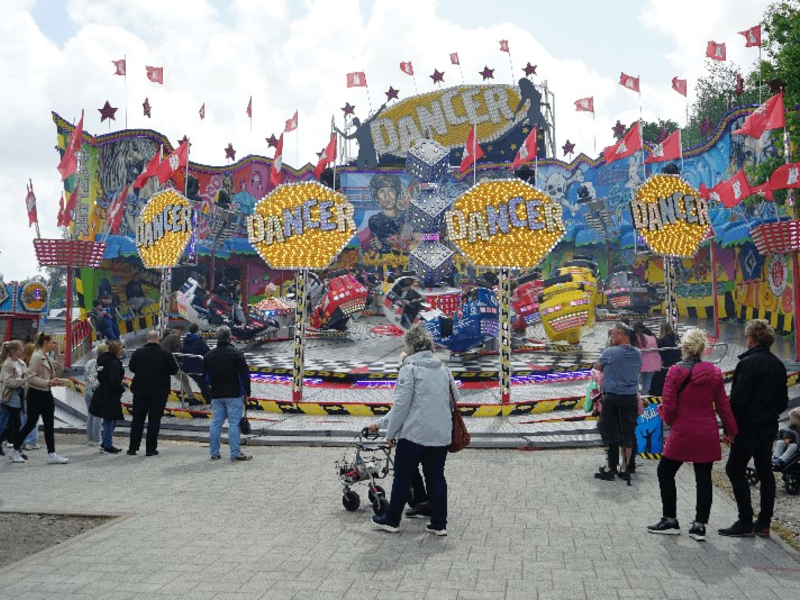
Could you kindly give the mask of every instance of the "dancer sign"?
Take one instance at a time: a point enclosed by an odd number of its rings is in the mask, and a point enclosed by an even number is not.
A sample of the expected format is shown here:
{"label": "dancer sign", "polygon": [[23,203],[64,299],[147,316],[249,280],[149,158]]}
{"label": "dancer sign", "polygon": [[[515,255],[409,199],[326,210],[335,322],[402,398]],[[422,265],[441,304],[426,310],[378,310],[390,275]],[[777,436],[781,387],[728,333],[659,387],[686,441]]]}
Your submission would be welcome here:
{"label": "dancer sign", "polygon": [[149,268],[169,268],[177,264],[192,235],[192,208],[188,200],[176,190],[168,189],[154,195],[144,208],[136,225],[136,242],[137,250],[145,266]]}

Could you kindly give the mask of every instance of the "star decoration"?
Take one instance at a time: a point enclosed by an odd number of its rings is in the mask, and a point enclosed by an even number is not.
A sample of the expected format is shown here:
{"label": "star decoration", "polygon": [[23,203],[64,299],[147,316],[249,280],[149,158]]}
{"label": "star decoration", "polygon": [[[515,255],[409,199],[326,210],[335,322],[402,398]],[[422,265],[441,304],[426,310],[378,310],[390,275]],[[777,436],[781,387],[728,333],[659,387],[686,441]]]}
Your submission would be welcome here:
{"label": "star decoration", "polygon": [[273,133],[269,138],[265,138],[268,144],[268,148],[275,147],[277,147],[278,139],[278,137],[277,139]]}
{"label": "star decoration", "polygon": [[143,104],[144,117],[145,116],[151,119],[151,106],[149,103],[149,98],[146,98]]}
{"label": "star decoration", "polygon": [[563,152],[565,156],[568,155],[572,155],[574,152],[575,144],[570,142],[569,138],[564,145],[562,147]]}
{"label": "star decoration", "polygon": [[736,79],[735,92],[738,97],[744,94],[744,80],[741,73],[736,72]]}
{"label": "star decoration", "polygon": [[341,109],[344,113],[345,117],[348,115],[353,115],[354,113],[355,106],[350,104],[349,102],[346,102],[345,107],[341,108]]}
{"label": "star decoration", "polygon": [[526,77],[530,76],[531,74],[536,75],[536,73],[537,65],[532,65],[529,61],[526,66],[522,69],[524,72]]}
{"label": "star decoration", "polygon": [[478,73],[482,76],[484,81],[488,79],[493,79],[494,77],[493,73],[494,69],[490,69],[486,65],[483,70]]}
{"label": "star decoration", "polygon": [[385,93],[387,97],[387,102],[392,100],[393,99],[398,99],[399,95],[399,90],[395,90],[391,85],[389,89],[389,90]]}
{"label": "star decoration", "polygon": [[512,151],[516,151],[518,148],[517,144],[513,144],[513,142],[510,146],[510,148]]}
{"label": "star decoration", "polygon": [[326,149],[324,146],[321,151],[316,153],[316,154],[320,160],[325,154],[326,150]]}
{"label": "star decoration", "polygon": [[702,136],[707,137],[711,134],[712,126],[710,119],[706,116],[702,120],[700,127],[700,131]]}
{"label": "star decoration", "polygon": [[103,107],[97,110],[101,113],[101,122],[107,119],[115,120],[115,114],[118,108],[111,107],[109,101],[106,101]]}
{"label": "star decoration", "polygon": [[618,119],[616,123],[613,127],[612,130],[614,134],[614,136],[618,139],[622,137],[624,135],[625,131],[625,127]]}
{"label": "star decoration", "polygon": [[771,94],[777,94],[783,89],[785,89],[786,85],[784,81],[779,78],[768,80],[767,85],[769,86]]}
{"label": "star decoration", "polygon": [[235,160],[235,156],[236,152],[232,145],[232,143],[229,143],[225,150],[226,159],[228,159]]}
{"label": "star decoration", "polygon": [[434,84],[444,82],[444,72],[439,72],[438,69],[435,69],[433,74],[431,75],[430,76],[433,81]]}
{"label": "star decoration", "polygon": [[[182,139],[179,140],[179,145],[189,141],[189,139],[187,135],[184,135]],[[189,147],[191,147],[191,143],[189,143]]]}
{"label": "star decoration", "polygon": [[656,141],[657,144],[661,144],[668,136],[668,134],[665,127],[662,126],[659,131]]}

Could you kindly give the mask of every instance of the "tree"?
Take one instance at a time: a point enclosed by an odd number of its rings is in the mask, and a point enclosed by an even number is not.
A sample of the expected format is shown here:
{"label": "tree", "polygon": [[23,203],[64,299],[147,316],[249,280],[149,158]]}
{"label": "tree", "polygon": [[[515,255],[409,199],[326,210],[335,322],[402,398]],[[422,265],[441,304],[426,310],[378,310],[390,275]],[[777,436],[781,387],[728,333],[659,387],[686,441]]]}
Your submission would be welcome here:
{"label": "tree", "polygon": [[66,267],[54,267],[48,266],[42,267],[43,273],[34,277],[40,280],[45,284],[49,291],[50,296],[48,305],[52,308],[58,308],[66,306]]}

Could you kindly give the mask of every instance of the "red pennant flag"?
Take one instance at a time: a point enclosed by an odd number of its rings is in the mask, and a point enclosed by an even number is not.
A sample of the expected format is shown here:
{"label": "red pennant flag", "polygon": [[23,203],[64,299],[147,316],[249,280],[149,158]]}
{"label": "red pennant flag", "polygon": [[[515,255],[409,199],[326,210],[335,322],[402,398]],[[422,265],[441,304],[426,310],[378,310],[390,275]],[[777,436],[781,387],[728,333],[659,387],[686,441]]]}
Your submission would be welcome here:
{"label": "red pennant flag", "polygon": [[364,72],[355,72],[347,74],[347,88],[358,87],[367,87],[366,77]]}
{"label": "red pennant flag", "polygon": [[681,157],[682,151],[680,128],[667,137],[663,142],[654,148],[650,155],[644,162],[647,164],[672,160],[677,160]]}
{"label": "red pennant flag", "polygon": [[773,202],[775,201],[773,192],[770,188],[770,182],[768,181],[758,186],[750,189],[753,194],[759,194],[767,200]]}
{"label": "red pennant flag", "polygon": [[75,186],[70,195],[64,210],[62,222],[63,222],[63,226],[68,227],[72,221],[74,212],[77,206],[79,184],[76,182]]}
{"label": "red pennant flag", "polygon": [[155,171],[155,174],[158,178],[160,184],[164,183],[173,176],[175,172],[187,166],[188,162],[188,157],[189,141],[187,140],[180,144],[178,148],[171,152],[158,166]]}
{"label": "red pennant flag", "polygon": [[277,186],[281,184],[282,174],[281,176],[282,164],[283,136],[283,132],[281,135],[276,146],[275,154],[273,160],[272,169],[270,175],[270,179],[273,185]]}
{"label": "red pennant flag", "polygon": [[83,139],[83,112],[77,125],[71,134],[61,160],[57,168],[61,176],[62,181],[66,179],[77,171],[77,153],[81,150]]}
{"label": "red pennant flag", "polygon": [[412,76],[414,75],[413,64],[409,61],[410,62],[401,62],[400,65],[400,70],[406,74]]}
{"label": "red pennant flag", "polygon": [[535,159],[538,154],[538,127],[536,125],[526,138],[523,144],[518,151],[516,156],[513,161],[511,166],[513,170],[525,163]]}
{"label": "red pennant flag", "polygon": [[250,96],[246,111],[247,116],[252,119],[252,96]]}
{"label": "red pennant flag", "polygon": [[458,54],[458,53],[453,52],[455,53],[450,53],[450,60],[452,65],[460,65],[460,62]]}
{"label": "red pennant flag", "polygon": [[746,47],[761,47],[761,29],[760,24],[752,27],[744,31],[738,32],[739,34],[744,36],[746,40]]}
{"label": "red pennant flag", "polygon": [[199,115],[202,121],[205,117],[205,104],[203,103],[199,111]]}
{"label": "red pennant flag", "polygon": [[145,168],[133,183],[133,189],[141,189],[147,182],[149,178],[155,175],[160,162],[160,151],[156,151],[156,152]]}
{"label": "red pennant flag", "polygon": [[641,127],[639,121],[615,144],[605,148],[603,152],[606,163],[610,163],[629,156],[635,152],[642,149],[642,144]]}
{"label": "red pennant flag", "polygon": [[460,171],[462,174],[466,172],[472,164],[474,164],[485,155],[481,147],[477,143],[477,126],[473,124],[465,144],[463,156],[460,167]]}
{"label": "red pennant flag", "polygon": [[116,71],[115,71],[114,75],[122,76],[126,76],[126,59],[122,59],[118,60],[112,60],[112,62],[115,66]]}
{"label": "red pennant flag", "polygon": [[727,208],[731,208],[752,194],[752,192],[743,169],[740,169],[732,178],[713,187],[709,192],[709,199],[720,201]]}
{"label": "red pennant flag", "polygon": [[110,227],[110,232],[115,235],[119,234],[119,230],[124,213],[124,205],[127,197],[129,186],[126,185],[119,196],[109,207],[106,217]]}
{"label": "red pennant flag", "polygon": [[337,137],[336,132],[333,132],[330,139],[329,143],[324,150],[314,171],[317,181],[326,167],[326,166],[337,158],[337,146],[336,148]]}
{"label": "red pennant flag", "polygon": [[298,126],[298,111],[296,110],[292,118],[285,122],[285,127],[284,131],[289,132],[294,131]]}
{"label": "red pennant flag", "polygon": [[59,205],[59,211],[57,217],[57,227],[63,227],[67,226],[65,212],[64,197],[62,193],[60,198]]}
{"label": "red pennant flag", "polygon": [[589,97],[581,99],[575,101],[575,105],[576,111],[590,112],[594,113],[593,97]]}
{"label": "red pennant flag", "polygon": [[640,82],[638,77],[634,77],[626,74],[622,71],[619,82],[625,88],[635,92],[640,92]]}
{"label": "red pennant flag", "polygon": [[769,190],[772,191],[783,189],[795,189],[800,188],[800,162],[784,164],[773,172],[769,179]]}
{"label": "red pennant flag", "polygon": [[706,55],[709,59],[720,61],[726,61],[726,47],[725,43],[717,43],[713,41],[709,41],[707,44]]}
{"label": "red pennant flag", "polygon": [[151,82],[158,83],[163,85],[163,68],[161,67],[146,66],[146,71],[147,77]]}
{"label": "red pennant flag", "polygon": [[785,118],[783,98],[783,92],[780,92],[768,100],[751,114],[745,121],[740,129],[732,132],[731,134],[746,135],[757,139],[761,137],[766,130],[785,127]]}
{"label": "red pennant flag", "polygon": [[503,52],[510,53],[509,45],[508,40],[501,40],[499,41],[500,47],[500,51]]}
{"label": "red pennant flag", "polygon": [[27,210],[29,219],[29,227],[38,221],[37,209],[36,204],[36,199],[33,188],[32,184],[32,180],[29,179],[29,185],[27,186],[26,205]]}
{"label": "red pennant flag", "polygon": [[683,79],[679,79],[677,76],[672,78],[672,89],[685,97],[687,96],[687,80]]}

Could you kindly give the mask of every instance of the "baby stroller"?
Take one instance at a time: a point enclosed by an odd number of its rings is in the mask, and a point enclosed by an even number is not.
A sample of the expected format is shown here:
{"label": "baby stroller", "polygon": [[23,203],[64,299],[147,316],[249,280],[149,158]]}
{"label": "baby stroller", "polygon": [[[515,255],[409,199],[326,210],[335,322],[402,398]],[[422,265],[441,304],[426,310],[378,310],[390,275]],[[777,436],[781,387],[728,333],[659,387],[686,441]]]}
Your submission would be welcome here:
{"label": "baby stroller", "polygon": [[[800,494],[800,453],[798,453],[778,471],[782,474],[782,479],[786,492],[791,495],[796,495]],[[759,478],[756,470],[752,467],[746,468],[746,474],[749,484],[753,487],[759,483]]]}
{"label": "baby stroller", "polygon": [[369,499],[375,515],[383,515],[389,506],[384,489],[374,481],[385,478],[393,467],[392,448],[385,443],[376,443],[379,433],[371,434],[368,428],[364,428],[358,434],[353,445],[347,449],[345,455],[342,460],[336,462],[336,470],[343,488],[342,504],[347,511],[356,511],[360,504],[360,496],[350,488],[356,483],[367,482]]}

